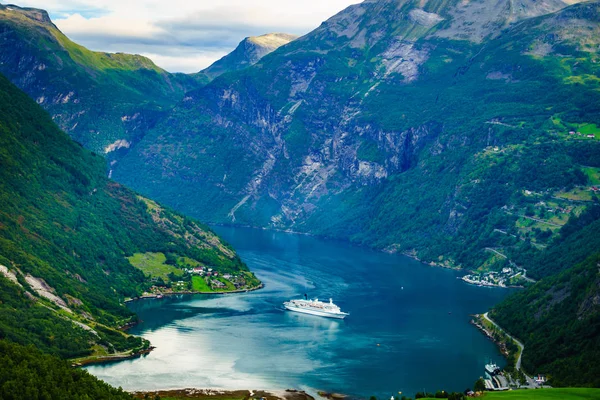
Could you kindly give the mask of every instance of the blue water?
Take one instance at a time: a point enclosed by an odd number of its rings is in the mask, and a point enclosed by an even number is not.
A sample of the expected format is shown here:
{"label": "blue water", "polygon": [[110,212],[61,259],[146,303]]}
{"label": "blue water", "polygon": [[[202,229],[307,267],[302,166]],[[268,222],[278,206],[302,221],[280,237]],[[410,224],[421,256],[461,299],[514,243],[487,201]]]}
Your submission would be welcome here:
{"label": "blue water", "polygon": [[[383,399],[399,392],[411,396],[422,390],[464,390],[483,374],[483,367],[490,359],[502,365],[504,361],[495,346],[468,323],[470,314],[484,312],[508,294],[506,289],[472,287],[457,279],[458,272],[427,266],[405,257],[379,253],[343,243],[318,239],[306,236],[236,228],[217,228],[218,232],[236,248],[242,258],[265,284],[265,289],[251,293],[221,296],[185,296],[135,302],[129,305],[144,321],[130,331],[150,340],[158,348],[144,358],[88,368],[90,372],[112,384],[130,390],[145,390],[196,387],[215,387],[237,389],[284,389],[289,387],[340,392],[360,397],[375,395]],[[323,299],[331,298],[351,316],[342,321],[282,311],[280,305],[287,299],[301,297],[304,293]]]}

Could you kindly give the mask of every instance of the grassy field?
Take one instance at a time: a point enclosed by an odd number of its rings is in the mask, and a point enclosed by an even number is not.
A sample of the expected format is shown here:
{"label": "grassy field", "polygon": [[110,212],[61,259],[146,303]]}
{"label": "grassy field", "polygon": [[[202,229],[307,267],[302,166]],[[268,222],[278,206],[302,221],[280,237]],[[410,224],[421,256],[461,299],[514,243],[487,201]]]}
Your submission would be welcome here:
{"label": "grassy field", "polygon": [[592,194],[589,189],[585,188],[576,188],[568,192],[560,192],[556,194],[556,197],[563,198],[568,200],[583,201],[592,201]]}
{"label": "grassy field", "polygon": [[[502,392],[487,392],[482,396],[476,398],[487,400],[585,400],[600,399],[600,389],[588,388],[556,388],[552,389],[540,389],[514,390]],[[436,400],[431,398],[422,400]]]}
{"label": "grassy field", "polygon": [[192,279],[192,288],[194,291],[203,292],[212,292],[212,290],[208,284],[206,282],[203,277],[197,276],[193,276]]}
{"label": "grassy field", "polygon": [[579,127],[578,131],[585,135],[591,134],[595,135],[596,139],[600,138],[600,128],[595,124],[580,124]]}
{"label": "grassy field", "polygon": [[233,291],[237,289],[236,288],[233,284],[233,283],[223,278],[219,278],[217,279],[226,285],[226,286],[225,290]]}
{"label": "grassy field", "polygon": [[178,276],[183,276],[183,271],[171,265],[166,264],[166,256],[162,253],[135,253],[134,255],[128,258],[129,262],[135,267],[143,271],[147,275],[158,278],[159,277],[166,281],[168,280],[168,274],[171,272]]}
{"label": "grassy field", "polygon": [[588,176],[589,182],[592,185],[600,185],[600,168],[588,167],[582,167],[582,171]]}
{"label": "grassy field", "polygon": [[520,390],[502,392],[487,392],[483,398],[486,400],[502,400],[506,399],[511,400],[550,400],[559,399],[564,400],[587,399],[600,399],[600,389],[584,388],[557,388],[553,389]]}
{"label": "grassy field", "polygon": [[204,265],[196,260],[192,259],[188,257],[179,257],[178,260],[178,265],[182,267],[188,267],[188,266],[193,268],[197,267],[201,267],[204,266]]}

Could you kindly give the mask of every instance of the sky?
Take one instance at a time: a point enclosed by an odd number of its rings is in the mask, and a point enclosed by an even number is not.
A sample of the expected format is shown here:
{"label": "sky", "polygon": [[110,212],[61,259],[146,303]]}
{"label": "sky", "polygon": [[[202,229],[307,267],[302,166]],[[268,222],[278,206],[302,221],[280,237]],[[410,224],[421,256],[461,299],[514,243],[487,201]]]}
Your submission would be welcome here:
{"label": "sky", "polygon": [[74,41],[92,50],[141,54],[150,58],[159,66],[171,72],[197,72],[231,51],[246,37],[276,32],[280,32],[301,35],[308,33],[322,22],[351,4],[357,3],[362,0],[121,0],[13,0],[17,6],[46,9],[59,29]]}

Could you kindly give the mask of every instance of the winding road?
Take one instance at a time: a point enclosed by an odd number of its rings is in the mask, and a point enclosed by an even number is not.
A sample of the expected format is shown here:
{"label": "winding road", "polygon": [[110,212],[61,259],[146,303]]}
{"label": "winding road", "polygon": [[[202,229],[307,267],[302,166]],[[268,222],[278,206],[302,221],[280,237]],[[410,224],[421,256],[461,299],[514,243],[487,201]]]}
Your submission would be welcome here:
{"label": "winding road", "polygon": [[488,313],[487,311],[484,315],[483,313],[484,318],[496,327],[498,330],[502,332],[514,341],[516,342],[520,349],[519,357],[518,358],[516,362],[515,368],[520,371],[521,365],[521,359],[524,349],[524,345],[518,340],[506,332],[497,324],[492,320],[488,317]]}
{"label": "winding road", "polygon": [[[521,370],[521,358],[524,351],[524,344],[509,334],[505,331],[488,316],[488,312],[482,315],[485,319],[495,326],[498,330],[502,332],[514,341],[520,347],[520,352],[517,360],[515,366],[516,370]],[[527,375],[528,374],[523,373],[527,381],[527,385],[519,386],[522,388],[528,386],[530,389],[534,389],[540,387],[535,381],[534,379]],[[551,387],[549,386],[540,386],[543,387]]]}

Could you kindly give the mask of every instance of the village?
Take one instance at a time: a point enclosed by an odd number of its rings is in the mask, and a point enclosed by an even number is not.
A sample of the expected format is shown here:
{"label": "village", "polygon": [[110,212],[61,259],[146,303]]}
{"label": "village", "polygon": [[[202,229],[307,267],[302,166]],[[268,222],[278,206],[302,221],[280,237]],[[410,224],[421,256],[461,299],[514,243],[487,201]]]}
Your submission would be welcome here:
{"label": "village", "polygon": [[511,263],[511,266],[502,268],[500,271],[489,271],[475,274],[469,274],[462,277],[461,279],[467,283],[479,286],[502,287],[521,287],[523,283],[528,280],[526,277],[526,270]]}
{"label": "village", "polygon": [[225,290],[231,287],[226,283],[229,283],[237,290],[243,289],[247,284],[244,277],[227,273],[223,274],[219,280],[219,272],[215,271],[211,268],[199,266],[201,267],[189,268],[183,270],[188,274],[194,276],[203,277],[205,282],[209,285],[212,290]]}
{"label": "village", "polygon": [[163,296],[183,294],[221,294],[255,290],[262,287],[262,284],[255,286],[242,275],[235,275],[228,273],[222,274],[212,268],[203,267],[183,269],[184,275],[179,278],[182,280],[171,281],[164,285],[160,285],[158,281],[145,292],[140,298],[162,298]]}

